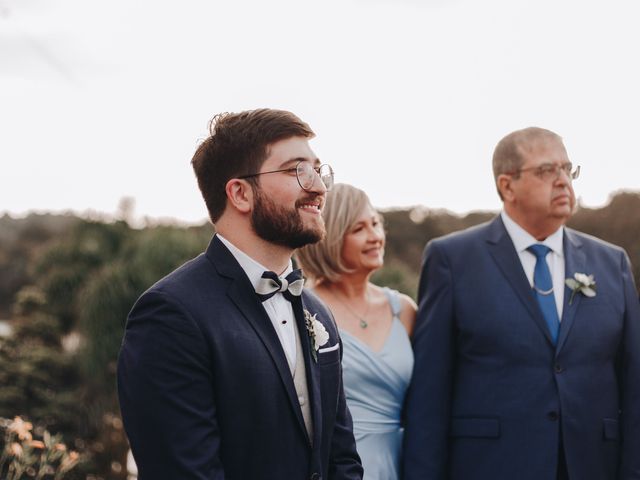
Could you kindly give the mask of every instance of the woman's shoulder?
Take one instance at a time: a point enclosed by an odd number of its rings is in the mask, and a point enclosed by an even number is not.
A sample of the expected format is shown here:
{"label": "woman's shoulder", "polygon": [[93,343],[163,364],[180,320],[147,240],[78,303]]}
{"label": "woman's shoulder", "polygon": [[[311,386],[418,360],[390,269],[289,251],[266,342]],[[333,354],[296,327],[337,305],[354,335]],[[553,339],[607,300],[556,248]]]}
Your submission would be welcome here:
{"label": "woman's shoulder", "polygon": [[396,302],[403,312],[406,309],[417,311],[417,306],[414,300],[410,296],[399,291],[391,288],[387,287],[374,286],[380,293],[385,295],[391,302]]}
{"label": "woman's shoulder", "polygon": [[[396,303],[396,307],[398,311],[396,315],[407,331],[409,337],[412,334],[416,318],[417,306],[414,300],[408,295],[392,289],[385,287],[387,294],[390,295],[390,301]],[[392,301],[391,298],[396,298]]]}
{"label": "woman's shoulder", "polygon": [[398,295],[402,304],[403,308],[403,310],[412,310],[415,316],[415,314],[417,310],[417,305],[413,298],[406,294],[398,292]]}

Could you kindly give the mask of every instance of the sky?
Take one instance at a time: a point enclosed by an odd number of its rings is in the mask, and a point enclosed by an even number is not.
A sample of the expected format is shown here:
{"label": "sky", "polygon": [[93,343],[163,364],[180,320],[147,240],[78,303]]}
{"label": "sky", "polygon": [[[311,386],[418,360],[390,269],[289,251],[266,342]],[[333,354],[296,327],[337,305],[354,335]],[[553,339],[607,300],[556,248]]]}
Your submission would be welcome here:
{"label": "sky", "polygon": [[215,113],[266,107],[290,110],[309,123],[318,136],[310,144],[322,161],[333,165],[337,180],[364,188],[377,208],[424,206],[459,213],[500,208],[491,173],[491,155],[497,141],[511,131],[533,125],[551,129],[563,137],[571,160],[583,168],[574,188],[584,207],[604,206],[613,191],[640,190],[640,145],[638,141],[640,106],[640,3],[636,0],[401,0],[284,0],[184,1],[0,0],[0,211],[22,216],[31,211],[115,212],[122,197],[135,198],[135,216],[198,223],[207,217],[189,161],[200,141],[206,137],[208,121]]}

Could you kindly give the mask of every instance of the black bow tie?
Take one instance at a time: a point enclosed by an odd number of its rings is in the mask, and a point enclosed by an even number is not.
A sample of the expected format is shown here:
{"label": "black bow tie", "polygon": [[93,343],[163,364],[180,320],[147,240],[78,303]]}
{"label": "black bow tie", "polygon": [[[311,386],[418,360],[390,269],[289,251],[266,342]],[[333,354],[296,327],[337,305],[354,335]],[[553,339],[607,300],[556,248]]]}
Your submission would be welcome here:
{"label": "black bow tie", "polygon": [[304,283],[302,276],[302,272],[299,268],[286,275],[285,279],[280,279],[276,273],[272,271],[265,271],[262,276],[255,289],[258,296],[262,302],[270,298],[278,292],[282,292],[284,296],[287,300],[292,301],[293,297],[297,297],[301,295]]}

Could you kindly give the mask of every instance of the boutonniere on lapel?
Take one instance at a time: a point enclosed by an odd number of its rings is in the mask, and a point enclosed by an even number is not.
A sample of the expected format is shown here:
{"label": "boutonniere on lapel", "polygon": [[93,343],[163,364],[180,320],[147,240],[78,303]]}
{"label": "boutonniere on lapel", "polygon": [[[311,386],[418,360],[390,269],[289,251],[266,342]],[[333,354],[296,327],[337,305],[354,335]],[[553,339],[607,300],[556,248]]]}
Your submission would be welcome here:
{"label": "boutonniere on lapel", "polygon": [[573,300],[575,295],[579,292],[588,297],[594,297],[596,294],[596,283],[593,274],[589,275],[582,273],[575,273],[573,278],[566,278],[565,283],[572,291],[572,293],[569,302],[570,305]]}
{"label": "boutonniere on lapel", "polygon": [[317,352],[319,348],[327,343],[329,339],[329,335],[322,323],[316,319],[317,314],[312,315],[309,311],[305,309],[304,314],[305,323],[311,343],[313,360],[317,363]]}

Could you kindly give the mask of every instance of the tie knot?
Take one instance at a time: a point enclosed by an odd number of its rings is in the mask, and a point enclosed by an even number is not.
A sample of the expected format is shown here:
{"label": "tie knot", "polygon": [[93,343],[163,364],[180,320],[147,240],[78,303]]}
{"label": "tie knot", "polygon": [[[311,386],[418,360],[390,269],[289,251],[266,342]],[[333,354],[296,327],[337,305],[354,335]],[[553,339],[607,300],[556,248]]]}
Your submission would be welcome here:
{"label": "tie knot", "polygon": [[537,259],[544,259],[551,250],[550,247],[547,246],[543,244],[535,244],[530,246],[526,249],[535,255]]}

